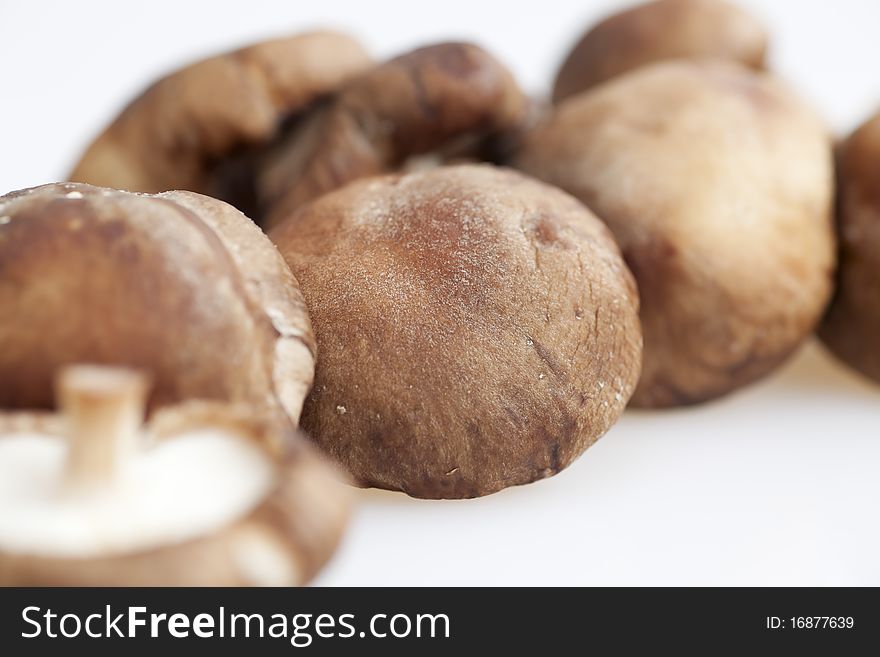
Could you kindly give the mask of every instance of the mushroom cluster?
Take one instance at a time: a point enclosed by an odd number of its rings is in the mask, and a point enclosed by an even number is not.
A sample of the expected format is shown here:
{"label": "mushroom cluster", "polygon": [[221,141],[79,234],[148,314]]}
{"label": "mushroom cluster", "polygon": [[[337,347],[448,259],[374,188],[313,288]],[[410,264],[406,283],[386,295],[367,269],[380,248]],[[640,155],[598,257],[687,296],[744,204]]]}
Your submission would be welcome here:
{"label": "mushroom cluster", "polygon": [[259,44],[193,64],[154,83],[96,139],[70,174],[70,180],[148,193],[182,189],[208,194],[232,203],[265,228],[272,226],[295,207],[357,178],[417,165],[418,159],[440,163],[492,153],[493,143],[525,122],[528,103],[509,71],[489,53],[469,43],[443,43],[420,48],[374,66],[365,51],[350,37],[336,33],[312,33]]}
{"label": "mushroom cluster", "polygon": [[812,108],[766,67],[767,34],[756,18],[721,0],[654,0],[611,16],[588,30],[561,64],[550,99],[529,98],[499,59],[473,43],[439,42],[378,63],[349,35],[321,31],[268,41],[196,62],[148,86],[89,146],[66,181],[0,196],[0,584],[298,584],[307,581],[331,555],[345,524],[347,500],[327,456],[355,483],[427,498],[471,498],[552,476],[568,466],[616,422],[626,406],[671,407],[712,400],[764,377],[796,350],[821,323],[820,336],[844,361],[880,381],[880,189],[873,171],[880,163],[880,117],[864,125],[838,149],[838,230],[833,221],[835,176],[831,134]]}

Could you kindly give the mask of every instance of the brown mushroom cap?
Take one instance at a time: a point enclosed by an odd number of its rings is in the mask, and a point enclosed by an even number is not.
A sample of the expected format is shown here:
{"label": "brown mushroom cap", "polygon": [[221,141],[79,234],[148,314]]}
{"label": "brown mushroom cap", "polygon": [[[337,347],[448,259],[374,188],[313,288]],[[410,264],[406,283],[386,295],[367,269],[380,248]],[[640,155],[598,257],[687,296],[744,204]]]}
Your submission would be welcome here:
{"label": "brown mushroom cap", "polygon": [[301,420],[315,441],[348,469],[359,484],[403,491],[418,498],[476,497],[555,474],[567,466],[618,420],[638,378],[641,347],[636,287],[608,231],[589,211],[569,195],[512,171],[469,165],[360,180],[302,207],[270,234],[301,281],[322,351],[315,383]]}
{"label": "brown mushroom cap", "polygon": [[[338,474],[300,435],[279,436],[277,422],[255,418],[253,409],[212,403],[192,402],[158,411],[148,428],[154,440],[170,441],[187,430],[223,429],[257,446],[274,464],[275,482],[264,499],[244,515],[207,534],[164,545],[153,545],[127,552],[73,557],[53,554],[54,548],[47,545],[44,552],[31,554],[0,549],[0,586],[219,586],[302,585],[312,578],[333,554],[346,526],[351,499]],[[27,413],[0,414],[0,438],[25,433],[35,433],[65,439],[64,425],[59,416]]]}
{"label": "brown mushroom cap", "polygon": [[835,256],[831,210],[832,182],[831,147],[827,131],[811,110],[774,78],[730,63],[682,60],[648,66],[562,103],[550,119],[530,133],[514,162],[522,169],[577,196],[610,226],[639,285],[645,352],[642,377],[632,402],[641,406],[671,406],[711,399],[763,376],[790,354],[812,331],[829,297]]}
{"label": "brown mushroom cap", "polygon": [[880,175],[880,113],[861,126],[838,148],[838,199],[837,216],[840,245],[837,287],[832,303],[818,333],[827,346],[842,360],[860,372],[880,383]]}
{"label": "brown mushroom cap", "polygon": [[255,225],[229,204],[185,191],[149,196],[103,189],[80,184],[51,184],[0,197],[0,398],[0,408],[51,407],[54,374],[64,364],[83,362],[130,365],[149,372],[155,382],[152,407],[195,398],[249,402],[260,408],[283,409],[295,423],[313,376],[314,338],[298,284],[274,247]]}
{"label": "brown mushroom cap", "polygon": [[223,159],[249,146],[264,144],[279,134],[283,122],[335,89],[345,80],[368,67],[372,62],[360,45],[348,36],[331,32],[315,32],[265,42],[197,62],[158,81],[127,107],[89,148],[71,174],[71,180],[102,186],[152,193],[181,189],[224,196],[214,177],[217,167]]}
{"label": "brown mushroom cap", "polygon": [[272,210],[265,224],[271,227],[300,205],[357,178],[391,171],[402,166],[409,157],[469,140],[477,143],[480,138],[514,129],[525,119],[529,103],[506,68],[485,51],[475,45],[463,43],[444,43],[415,50],[367,71],[344,86],[329,104],[316,110],[265,165],[259,177],[259,194],[263,208]]}
{"label": "brown mushroom cap", "polygon": [[599,23],[584,35],[567,57],[557,76],[553,96],[557,102],[640,66],[668,59],[699,57],[709,57],[735,61],[757,69],[763,68],[767,44],[766,30],[754,17],[732,4],[719,0],[655,0],[613,15]]}

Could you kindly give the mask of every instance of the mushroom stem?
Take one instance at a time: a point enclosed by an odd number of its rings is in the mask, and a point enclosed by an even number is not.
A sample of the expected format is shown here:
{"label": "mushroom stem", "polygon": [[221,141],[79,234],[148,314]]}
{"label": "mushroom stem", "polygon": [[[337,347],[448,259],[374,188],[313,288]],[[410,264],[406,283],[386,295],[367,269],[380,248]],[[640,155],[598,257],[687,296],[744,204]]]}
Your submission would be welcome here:
{"label": "mushroom stem", "polygon": [[137,436],[144,414],[147,389],[147,377],[140,372],[124,368],[76,365],[64,368],[57,379],[57,394],[60,407],[67,424],[68,437],[70,442],[64,476],[64,488],[69,491],[92,489],[112,484],[131,452],[135,449]]}

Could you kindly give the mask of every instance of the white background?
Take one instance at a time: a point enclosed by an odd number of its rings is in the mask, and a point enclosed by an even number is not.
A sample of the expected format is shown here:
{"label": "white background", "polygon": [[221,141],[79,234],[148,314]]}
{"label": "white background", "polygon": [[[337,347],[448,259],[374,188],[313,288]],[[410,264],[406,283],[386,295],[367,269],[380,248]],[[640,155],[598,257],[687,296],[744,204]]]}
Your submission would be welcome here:
{"label": "white background", "polygon": [[[697,408],[663,412],[631,412],[575,464],[555,478],[474,501],[426,502],[378,491],[359,491],[360,507],[343,547],[316,583],[328,585],[393,584],[524,584],[528,585],[745,584],[880,584],[880,386],[868,384],[835,363],[816,345],[811,345],[772,377],[724,400]],[[451,39],[476,40],[507,62],[529,92],[547,91],[559,60],[587,23],[622,3],[605,0],[480,2],[476,0],[432,2],[315,0],[308,2],[191,2],[156,0],[147,3],[0,0],[0,192],[62,179],[90,138],[151,80],[189,60],[267,37],[325,25],[352,30],[380,57],[430,42]],[[771,64],[820,108],[836,131],[846,133],[880,105],[880,4],[874,0],[745,0],[773,31]]]}

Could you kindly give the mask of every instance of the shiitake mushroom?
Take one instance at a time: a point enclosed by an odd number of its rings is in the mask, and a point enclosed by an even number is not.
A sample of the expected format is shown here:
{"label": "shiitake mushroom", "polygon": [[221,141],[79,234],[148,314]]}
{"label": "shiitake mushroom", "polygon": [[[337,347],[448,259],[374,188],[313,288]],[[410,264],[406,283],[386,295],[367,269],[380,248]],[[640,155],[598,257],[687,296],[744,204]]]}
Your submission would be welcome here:
{"label": "shiitake mushroom", "polygon": [[365,72],[346,83],[328,103],[311,114],[262,162],[257,178],[259,203],[268,213],[263,223],[270,228],[301,204],[358,178],[412,167],[414,158],[432,153],[434,166],[450,160],[491,158],[492,142],[500,141],[526,121],[530,104],[507,69],[486,51],[469,43],[442,43],[410,51]]}
{"label": "shiitake mushroom", "polygon": [[313,376],[315,346],[305,305],[295,278],[267,237],[242,213],[221,201],[189,192],[172,192],[151,196],[70,183],[47,185],[0,196],[0,408],[52,408],[54,375],[62,365],[82,362],[131,366],[148,371],[155,383],[150,403],[153,408],[190,399],[208,399],[241,402],[296,420]]}
{"label": "shiitake mushroom", "polygon": [[683,58],[715,58],[733,61],[758,69],[763,69],[768,38],[764,27],[753,17],[735,5],[722,0],[654,0],[612,15],[591,28],[578,42],[569,54],[557,74],[553,94],[554,100],[558,102],[612,78],[645,65],[665,60]]}
{"label": "shiitake mushroom", "polygon": [[349,497],[333,469],[300,436],[286,434],[272,418],[262,419],[252,408],[205,402],[189,402],[160,410],[147,426],[141,426],[148,381],[144,374],[126,369],[79,365],[61,369],[58,380],[60,414],[0,413],[0,586],[300,585],[309,580],[331,556],[346,524]]}
{"label": "shiitake mushroom", "polygon": [[300,204],[355,178],[411,167],[414,159],[430,153],[438,163],[462,159],[493,159],[510,133],[514,133],[526,122],[528,102],[507,69],[483,49],[468,43],[444,43],[417,49],[375,66],[357,43],[342,34],[321,32],[267,42],[195,63],[160,80],[129,105],[89,148],[71,174],[71,180],[134,191],[153,192],[182,189],[208,194],[231,203],[267,229]]}
{"label": "shiitake mushroom", "polygon": [[838,187],[837,211],[838,233],[840,245],[837,284],[833,300],[818,333],[824,342],[840,359],[866,376],[880,383],[880,174],[880,113],[861,126],[839,146],[837,159]]}
{"label": "shiitake mushroom", "polygon": [[155,193],[172,190],[187,190],[207,194],[231,202],[254,218],[253,163],[263,148],[345,81],[373,64],[362,46],[346,34],[325,31],[307,33],[266,41],[191,64],[158,80],[127,106],[88,148],[70,175],[70,180],[119,189]]}
{"label": "shiitake mushroom", "polygon": [[460,165],[359,180],[296,209],[269,234],[302,284],[321,353],[314,387],[303,410],[302,424],[313,440],[344,466],[360,485],[399,490],[421,498],[471,498],[557,474],[609,429],[623,411],[638,378],[642,345],[635,284],[607,228],[572,196],[516,172],[477,165]]}
{"label": "shiitake mushroom", "polygon": [[640,406],[661,407],[694,403],[718,397],[765,375],[792,353],[815,328],[831,293],[836,248],[832,222],[832,159],[829,132],[809,107],[775,77],[728,62],[680,60],[646,66],[568,100],[526,136],[512,162],[523,170],[577,196],[611,228],[638,282],[645,343],[643,373],[632,403]]}

